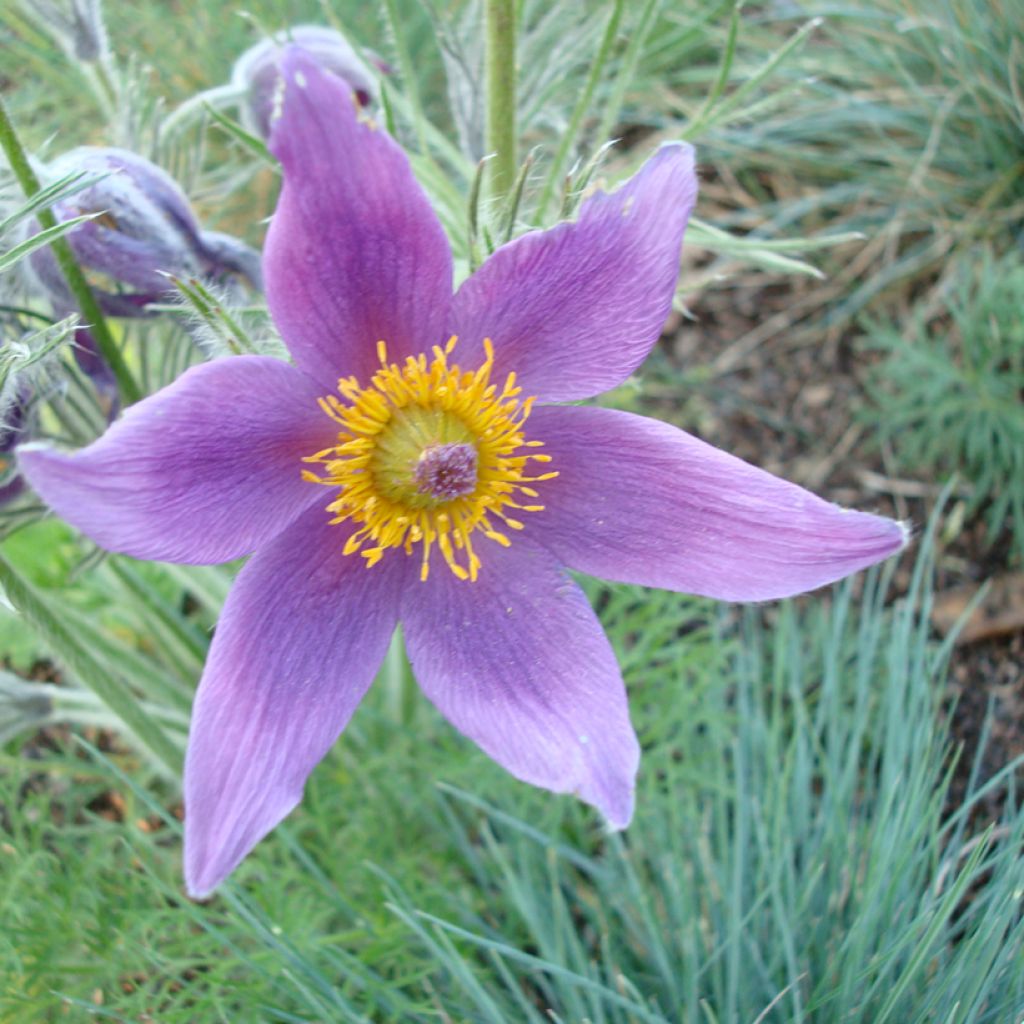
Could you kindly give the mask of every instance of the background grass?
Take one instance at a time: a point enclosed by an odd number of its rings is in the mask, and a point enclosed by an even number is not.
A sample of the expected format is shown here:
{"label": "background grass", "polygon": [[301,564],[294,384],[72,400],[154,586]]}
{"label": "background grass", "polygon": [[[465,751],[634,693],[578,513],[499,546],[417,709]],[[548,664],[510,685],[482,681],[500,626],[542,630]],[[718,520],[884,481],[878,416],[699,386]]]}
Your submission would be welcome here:
{"label": "background grass", "polygon": [[2,1012],[12,1022],[60,1019],[62,1002],[110,1019],[205,1020],[545,1020],[665,1021],[702,1020],[1009,1021],[1024,1003],[1021,962],[1024,825],[1009,770],[985,785],[1011,789],[1002,820],[989,826],[974,817],[978,785],[953,815],[943,813],[951,756],[937,705],[947,651],[929,640],[925,559],[909,595],[887,610],[885,581],[872,573],[859,600],[847,584],[828,602],[777,608],[772,623],[671,594],[654,597],[631,588],[594,589],[626,673],[645,754],[635,823],[624,836],[603,837],[584,807],[513,783],[460,739],[419,699],[396,711],[384,686],[377,686],[337,748],[315,772],[302,808],[244,864],[216,901],[196,906],[180,897],[178,825],[143,768],[123,756],[74,743],[32,746],[33,757],[4,755],[4,915]]}
{"label": "background grass", "polygon": [[[194,570],[99,556],[63,525],[38,518],[30,500],[5,513],[4,580],[14,611],[0,617],[0,646],[17,672],[60,677],[44,715],[8,680],[0,756],[0,1020],[29,1024],[46,1020],[258,1021],[871,1022],[1024,1021],[1020,764],[970,774],[954,801],[949,792],[957,762],[942,701],[950,647],[928,629],[934,534],[919,539],[917,561],[801,602],[739,612],[684,597],[587,583],[624,668],[644,753],[636,822],[624,836],[604,836],[589,809],[515,783],[442,723],[401,672],[386,671],[338,745],[313,775],[301,808],[250,857],[216,899],[199,905],[182,898],[176,770],[191,692],[233,568]],[[662,353],[612,401],[691,423],[776,333],[813,347],[856,342],[876,364],[850,413],[871,425],[867,443],[890,444],[900,470],[932,484],[957,470],[971,489],[962,514],[1020,559],[1020,295],[1022,204],[1021,18],[1018,5],[980,0],[850,0],[843,4],[754,5],[591,2],[523,5],[521,151],[536,153],[520,208],[481,211],[490,234],[553,220],[609,135],[624,139],[596,172],[612,179],[634,167],[660,138],[693,138],[703,155],[702,219],[691,230],[680,307],[711,292],[753,287],[761,297],[797,276],[793,301],[730,347],[727,361],[679,366]],[[174,135],[157,130],[171,109],[228,78],[233,57],[280,17],[270,0],[248,3],[249,22],[222,4],[125,3],[108,12],[116,75],[82,72],[20,7],[2,12],[3,93],[30,149],[52,155],[81,142],[126,144],[158,159],[184,182],[206,224],[260,241],[277,181],[232,126],[201,117]],[[388,117],[438,206],[464,269],[489,246],[465,209],[480,148],[478,9],[473,3],[292,4],[295,21],[335,20],[389,62]],[[200,358],[177,317],[124,328],[122,338],[148,391]],[[72,374],[45,414],[47,428],[82,442],[104,425],[86,381]],[[244,321],[243,344],[269,345],[265,315],[253,309]],[[755,415],[779,415],[768,392]]]}

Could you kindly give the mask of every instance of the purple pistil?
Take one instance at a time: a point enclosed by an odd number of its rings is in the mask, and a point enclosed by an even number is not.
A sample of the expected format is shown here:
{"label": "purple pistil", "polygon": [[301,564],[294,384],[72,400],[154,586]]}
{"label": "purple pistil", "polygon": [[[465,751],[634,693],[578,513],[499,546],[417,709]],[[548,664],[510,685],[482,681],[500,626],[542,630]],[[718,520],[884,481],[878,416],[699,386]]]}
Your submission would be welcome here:
{"label": "purple pistil", "polygon": [[415,479],[419,492],[440,500],[450,500],[470,494],[475,490],[477,479],[477,451],[473,445],[465,443],[434,444],[426,448],[420,456],[415,469]]}

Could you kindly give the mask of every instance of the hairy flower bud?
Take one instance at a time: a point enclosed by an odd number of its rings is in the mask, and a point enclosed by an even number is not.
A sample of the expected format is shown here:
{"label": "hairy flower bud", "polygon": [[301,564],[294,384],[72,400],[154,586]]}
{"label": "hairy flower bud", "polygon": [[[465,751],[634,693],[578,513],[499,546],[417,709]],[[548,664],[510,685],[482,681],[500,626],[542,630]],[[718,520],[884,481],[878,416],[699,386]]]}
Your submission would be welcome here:
{"label": "hairy flower bud", "polygon": [[[135,153],[115,148],[81,147],[66,153],[47,166],[47,175],[56,180],[72,174],[105,175],[100,180],[52,206],[58,222],[89,214],[93,217],[65,235],[105,316],[136,318],[150,316],[149,305],[163,300],[173,291],[166,275],[201,278],[210,283],[236,285],[243,280],[251,289],[263,289],[259,253],[239,240],[221,233],[202,231],[183,191],[164,170]],[[47,296],[58,319],[77,311],[77,305],[50,248],[36,249],[25,263],[29,288]],[[119,408],[117,383],[86,325],[75,330],[74,354],[81,369],[91,378],[104,409],[113,417]],[[39,223],[27,223],[24,229],[29,235],[39,230]]]}
{"label": "hairy flower bud", "polygon": [[34,0],[24,6],[30,17],[49,31],[67,53],[80,61],[89,62],[100,60],[110,50],[103,18],[100,0]]}
{"label": "hairy flower bud", "polygon": [[[114,316],[137,317],[146,315],[145,307],[168,294],[167,274],[197,276],[216,281],[238,274],[254,288],[261,288],[258,254],[243,244],[219,233],[202,233],[183,191],[165,171],[137,154],[114,148],[80,147],[65,154],[46,168],[54,180],[76,172],[107,175],[103,179],[53,206],[58,221],[93,213],[94,218],[69,232],[67,240],[89,280],[104,313]],[[74,302],[50,249],[37,249],[28,260],[30,276],[61,312],[74,310]]]}
{"label": "hairy flower bud", "polygon": [[241,111],[243,125],[250,131],[267,139],[269,135],[276,95],[281,80],[278,64],[281,48],[291,42],[310,55],[317,64],[341,78],[349,85],[362,105],[366,106],[377,99],[378,92],[373,73],[341,33],[325,26],[299,25],[282,31],[250,48],[235,63],[232,74],[232,83],[242,96]]}
{"label": "hairy flower bud", "polygon": [[58,688],[49,684],[25,680],[6,670],[0,670],[0,743],[5,743],[17,735],[41,728],[54,720],[54,694]]}

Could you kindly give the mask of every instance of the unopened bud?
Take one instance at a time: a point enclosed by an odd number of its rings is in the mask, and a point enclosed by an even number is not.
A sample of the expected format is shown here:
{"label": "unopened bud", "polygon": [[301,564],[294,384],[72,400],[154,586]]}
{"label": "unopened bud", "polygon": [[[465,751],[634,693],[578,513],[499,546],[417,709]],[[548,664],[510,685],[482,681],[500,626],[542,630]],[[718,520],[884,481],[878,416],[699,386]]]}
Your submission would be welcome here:
{"label": "unopened bud", "polygon": [[54,706],[52,695],[56,688],[48,684],[31,682],[4,670],[0,670],[0,743],[6,743],[12,738],[22,733],[36,730],[52,721]]}
{"label": "unopened bud", "polygon": [[101,0],[33,0],[24,5],[31,16],[54,36],[67,53],[84,62],[96,62],[107,53],[108,47],[107,35],[102,15]]}
{"label": "unopened bud", "polygon": [[[213,284],[239,287],[240,279],[255,290],[263,289],[258,251],[223,233],[202,231],[182,189],[164,170],[137,154],[117,148],[80,147],[57,158],[45,170],[54,181],[73,174],[104,175],[97,182],[53,205],[54,216],[61,222],[90,214],[93,218],[70,230],[65,236],[90,285],[102,312],[107,316],[137,318],[153,315],[147,307],[175,294],[169,278],[200,278]],[[24,263],[29,288],[46,295],[59,319],[77,311],[77,305],[49,246],[35,250]],[[73,349],[78,364],[94,383],[102,408],[110,418],[118,411],[117,382],[100,354],[87,324],[76,328]],[[28,222],[23,230],[30,234],[39,231],[39,223]]]}
{"label": "unopened bud", "polygon": [[[80,147],[53,161],[46,170],[55,179],[79,172],[107,175],[98,182],[53,206],[58,222],[93,213],[93,219],[71,230],[66,237],[105,314],[126,317],[147,316],[145,307],[165,296],[169,290],[166,273],[181,277],[196,276],[216,281],[238,273],[254,287],[261,287],[255,252],[239,241],[227,246],[224,235],[202,233],[183,191],[164,170],[136,154],[116,148]],[[50,249],[42,247],[29,257],[30,275],[60,310],[72,310],[75,304]]]}

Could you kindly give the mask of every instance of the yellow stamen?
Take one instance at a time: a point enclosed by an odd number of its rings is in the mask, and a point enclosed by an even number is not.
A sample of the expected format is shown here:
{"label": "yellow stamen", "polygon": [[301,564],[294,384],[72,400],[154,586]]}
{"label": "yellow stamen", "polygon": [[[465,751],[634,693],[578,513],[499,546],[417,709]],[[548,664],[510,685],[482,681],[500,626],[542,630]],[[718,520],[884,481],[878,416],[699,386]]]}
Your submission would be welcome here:
{"label": "yellow stamen", "polygon": [[376,348],[380,366],[365,388],[353,377],[338,381],[338,394],[319,398],[320,409],[340,426],[336,445],[306,457],[303,462],[320,464],[319,474],[303,469],[303,479],[340,490],[327,507],[332,523],[351,522],[356,527],[343,546],[344,554],[359,552],[368,567],[379,563],[388,549],[399,548],[409,555],[420,544],[420,579],[428,579],[431,554],[437,550],[457,579],[476,580],[482,562],[473,547],[473,535],[478,533],[506,548],[512,543],[502,530],[520,531],[526,525],[508,512],[542,513],[538,491],[530,485],[557,477],[556,470],[530,476],[529,462],[550,463],[551,456],[536,451],[544,442],[525,438],[523,430],[535,398],[523,398],[514,373],[509,373],[503,385],[490,382],[495,358],[491,339],[484,339],[485,361],[473,372],[448,362],[458,340],[453,335],[443,347],[434,346],[430,363],[425,354],[407,357],[403,364],[389,363],[386,342],[378,341]]}

